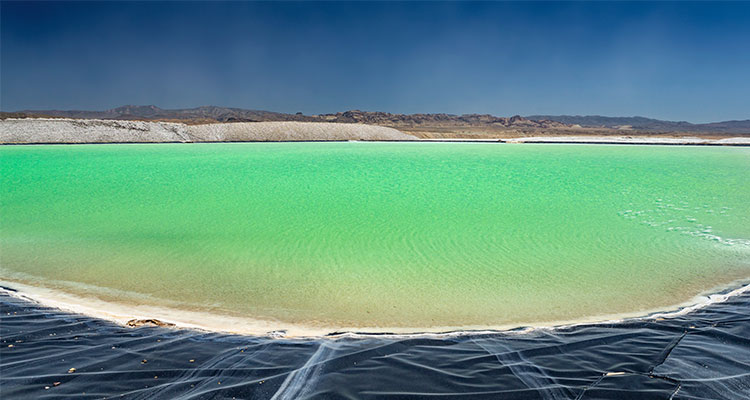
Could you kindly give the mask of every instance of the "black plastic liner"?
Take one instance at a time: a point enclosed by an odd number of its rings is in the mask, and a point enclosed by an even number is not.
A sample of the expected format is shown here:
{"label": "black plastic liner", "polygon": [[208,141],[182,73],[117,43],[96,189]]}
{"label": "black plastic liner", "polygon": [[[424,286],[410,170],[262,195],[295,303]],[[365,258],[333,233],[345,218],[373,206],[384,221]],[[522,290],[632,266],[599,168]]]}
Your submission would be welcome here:
{"label": "black plastic liner", "polygon": [[583,325],[556,329],[440,337],[409,338],[389,336],[359,338],[287,339],[260,338],[157,327],[129,328],[98,319],[65,313],[8,295],[0,295],[0,396],[4,399],[69,398],[187,399],[426,398],[560,399],[750,399],[750,292],[681,316],[667,319],[632,320],[620,323]]}

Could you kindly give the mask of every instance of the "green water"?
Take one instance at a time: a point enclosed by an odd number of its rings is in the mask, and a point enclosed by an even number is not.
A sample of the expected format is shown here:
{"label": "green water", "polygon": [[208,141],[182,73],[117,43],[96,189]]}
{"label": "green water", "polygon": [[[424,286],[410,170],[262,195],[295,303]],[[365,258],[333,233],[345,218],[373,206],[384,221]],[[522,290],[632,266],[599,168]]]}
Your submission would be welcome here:
{"label": "green water", "polygon": [[0,147],[0,278],[128,304],[152,304],[231,315],[321,326],[387,327],[490,326],[566,320],[647,310],[683,303],[704,290],[750,276],[750,149],[701,147],[463,144],[431,143],[259,143],[251,144],[194,144],[35,146]]}

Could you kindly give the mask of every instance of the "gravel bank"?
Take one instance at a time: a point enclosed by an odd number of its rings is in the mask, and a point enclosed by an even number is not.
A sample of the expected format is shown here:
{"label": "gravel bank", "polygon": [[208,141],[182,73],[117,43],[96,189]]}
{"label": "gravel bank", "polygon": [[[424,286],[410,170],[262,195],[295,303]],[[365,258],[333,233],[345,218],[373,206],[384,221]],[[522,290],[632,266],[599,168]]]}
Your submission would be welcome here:
{"label": "gravel bank", "polygon": [[7,119],[0,121],[0,142],[17,144],[26,143],[100,143],[123,142],[183,142],[190,141],[186,125],[174,123],[85,119]]}
{"label": "gravel bank", "polygon": [[259,141],[371,140],[413,140],[417,138],[391,128],[359,124],[290,122],[223,123],[202,125],[187,125],[179,123],[84,119],[7,119],[0,121],[0,143],[11,144],[55,143],[89,143],[186,142]]}
{"label": "gravel bank", "polygon": [[277,141],[346,140],[364,140],[368,141],[393,140],[416,140],[416,137],[401,132],[396,129],[378,126],[346,123],[289,122],[244,122],[242,123],[223,123],[188,126],[188,131],[193,140],[210,142],[221,141]]}

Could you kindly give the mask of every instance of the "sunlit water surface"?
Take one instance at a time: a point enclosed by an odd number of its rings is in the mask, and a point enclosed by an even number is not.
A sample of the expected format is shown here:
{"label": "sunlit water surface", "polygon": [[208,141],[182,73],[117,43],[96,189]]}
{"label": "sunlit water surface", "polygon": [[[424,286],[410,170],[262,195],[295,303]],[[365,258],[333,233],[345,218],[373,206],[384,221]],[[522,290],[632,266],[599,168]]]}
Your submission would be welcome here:
{"label": "sunlit water surface", "polygon": [[45,146],[7,146],[0,148],[0,278],[124,304],[148,304],[225,315],[325,327],[408,328],[501,326],[572,320],[657,309],[689,300],[700,292],[750,275],[750,148],[572,145],[529,145],[418,143],[256,143],[252,144],[168,144]]}

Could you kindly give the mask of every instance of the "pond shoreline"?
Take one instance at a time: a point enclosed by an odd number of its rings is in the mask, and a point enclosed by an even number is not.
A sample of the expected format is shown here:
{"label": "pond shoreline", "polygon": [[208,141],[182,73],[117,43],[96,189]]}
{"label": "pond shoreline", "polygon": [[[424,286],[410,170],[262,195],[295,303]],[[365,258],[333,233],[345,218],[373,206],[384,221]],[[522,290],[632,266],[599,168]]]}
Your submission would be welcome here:
{"label": "pond shoreline", "polygon": [[643,138],[634,138],[628,141],[606,140],[591,140],[575,136],[567,138],[546,138],[542,137],[531,140],[524,138],[498,139],[468,139],[464,138],[446,139],[417,139],[395,140],[284,140],[280,141],[268,140],[220,141],[170,141],[158,142],[136,141],[92,142],[36,142],[14,143],[0,142],[0,146],[23,146],[46,145],[88,145],[101,144],[105,145],[128,144],[193,144],[216,143],[347,143],[351,142],[374,143],[483,143],[506,144],[550,144],[627,145],[650,146],[708,146],[731,147],[750,147],[750,138],[739,138],[747,141],[727,142],[720,142],[720,140],[709,140],[697,142],[662,139],[658,141],[643,140]]}
{"label": "pond shoreline", "polygon": [[[692,300],[662,308],[618,314],[586,317],[570,321],[556,321],[527,324],[511,324],[498,326],[434,329],[414,328],[327,328],[249,318],[242,318],[166,308],[136,307],[129,311],[129,306],[102,301],[92,298],[82,298],[72,294],[0,280],[0,296],[9,296],[63,313],[72,313],[117,324],[121,326],[136,327],[147,325],[168,327],[172,329],[238,335],[253,337],[308,339],[335,339],[343,337],[392,337],[396,338],[419,337],[446,338],[469,335],[509,333],[526,333],[538,330],[556,330],[585,325],[607,325],[637,321],[662,320],[684,316],[701,309],[725,302],[734,297],[750,294],[750,284],[746,278],[697,294]],[[187,321],[173,316],[180,313],[192,319]]]}
{"label": "pond shoreline", "polygon": [[224,398],[295,398],[307,392],[329,397],[377,398],[399,394],[409,397],[470,395],[474,398],[530,398],[678,398],[733,399],[750,396],[750,346],[749,292],[671,319],[630,320],[619,323],[570,326],[551,331],[482,333],[446,338],[424,337],[342,337],[331,340],[273,339],[154,327],[127,328],[107,321],[55,310],[5,294],[0,294],[0,386],[8,398],[81,398],[126,397],[192,398],[217,396]]}

